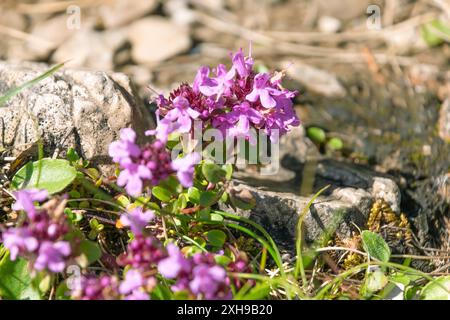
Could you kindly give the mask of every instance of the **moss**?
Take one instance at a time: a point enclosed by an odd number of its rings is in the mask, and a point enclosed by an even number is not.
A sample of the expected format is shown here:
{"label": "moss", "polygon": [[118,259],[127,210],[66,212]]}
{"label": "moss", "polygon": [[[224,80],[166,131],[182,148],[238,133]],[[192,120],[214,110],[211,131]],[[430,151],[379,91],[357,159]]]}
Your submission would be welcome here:
{"label": "moss", "polygon": [[[412,239],[412,234],[410,224],[407,218],[403,213],[397,214],[394,212],[387,202],[382,199],[378,199],[373,203],[366,225],[366,229],[381,235],[391,247],[398,247],[400,241],[403,246],[409,246]],[[333,256],[341,267],[347,270],[360,264],[364,261],[364,257],[358,253],[350,252],[343,252],[339,253],[334,253]],[[355,233],[348,239],[340,239],[337,235],[331,243],[332,245],[341,246],[352,249],[363,251],[362,241],[360,235]]]}

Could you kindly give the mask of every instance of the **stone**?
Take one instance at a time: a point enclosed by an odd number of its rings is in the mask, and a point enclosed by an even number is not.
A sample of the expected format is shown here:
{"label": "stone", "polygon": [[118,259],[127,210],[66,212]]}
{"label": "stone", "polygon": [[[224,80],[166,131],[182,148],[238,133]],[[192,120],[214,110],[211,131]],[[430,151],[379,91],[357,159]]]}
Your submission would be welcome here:
{"label": "stone", "polygon": [[293,80],[297,81],[311,91],[317,94],[330,98],[341,98],[346,95],[346,91],[342,84],[339,81],[336,75],[321,69],[297,61],[293,63],[291,61],[282,63],[283,69],[286,69],[288,74]]}
{"label": "stone", "polygon": [[70,65],[79,67],[80,66],[92,69],[101,70],[114,70],[114,58],[115,54],[126,42],[126,35],[123,31],[117,30],[110,30],[102,32],[91,30],[78,31],[73,37],[72,37],[61,45],[55,52],[52,57],[53,62],[62,62],[70,60]]}
{"label": "stone", "polygon": [[128,29],[128,36],[132,46],[132,57],[135,62],[143,64],[155,64],[188,50],[191,46],[191,41],[188,28],[179,26],[164,18],[154,16],[142,19],[132,24]]}
{"label": "stone", "polygon": [[98,10],[101,21],[104,27],[108,29],[123,26],[152,12],[157,6],[159,1],[155,0],[136,0],[132,1],[126,0],[116,0],[113,2],[106,3],[100,6]]}
{"label": "stone", "polygon": [[2,25],[16,30],[25,31],[27,27],[27,20],[25,16],[13,10],[2,7],[2,9],[0,12],[0,20]]}
{"label": "stone", "polygon": [[348,0],[332,1],[326,0],[317,0],[319,7],[318,12],[325,15],[331,16],[337,18],[341,20],[348,20],[353,19],[359,17],[365,17],[367,9],[371,2],[367,0],[358,0],[360,1]]}
{"label": "stone", "polygon": [[[81,31],[78,29],[69,29],[67,25],[68,16],[63,14],[50,18],[47,20],[38,21],[33,26],[30,33],[30,36],[25,43],[11,47],[9,57],[19,60],[47,60],[51,53],[64,42]],[[93,24],[93,22],[89,20],[84,20],[81,26],[81,30],[89,29]]]}
{"label": "stone", "polygon": [[342,24],[340,20],[336,18],[328,16],[321,16],[318,21],[318,27],[321,32],[330,34],[338,32],[341,28]]}
{"label": "stone", "polygon": [[[118,139],[120,130],[125,127],[130,127],[136,130],[140,142],[146,141],[144,131],[155,126],[146,108],[135,97],[133,85],[125,74],[66,69],[61,69],[53,75],[45,79],[20,93],[8,101],[0,110],[0,147],[5,147],[13,156],[17,156],[28,146],[33,144],[38,138],[37,125],[45,147],[46,156],[52,156],[58,149],[62,156],[69,147],[73,147],[82,156],[96,166],[106,175],[112,174],[114,168],[108,155],[108,145],[113,141]],[[6,62],[0,62],[0,95],[10,88],[20,85],[34,78],[49,68],[47,65],[28,63],[14,64]]]}
{"label": "stone", "polygon": [[394,50],[400,54],[406,54],[414,50],[415,51],[424,50],[428,48],[427,44],[424,40],[420,33],[420,28],[405,28],[391,31],[385,33],[384,38],[390,49]]}
{"label": "stone", "polygon": [[[237,209],[237,213],[260,223],[283,249],[292,251],[295,247],[296,229],[299,215],[315,193],[325,186],[330,185],[328,189],[320,196],[316,200],[307,213],[304,222],[305,240],[310,244],[321,240],[326,233],[335,231],[338,236],[343,239],[351,237],[353,232],[358,232],[358,228],[364,229],[372,206],[376,199],[384,199],[396,213],[400,213],[401,194],[397,184],[387,175],[382,174],[363,166],[341,162],[326,158],[318,153],[317,148],[305,135],[303,127],[297,127],[280,139],[280,170],[272,176],[262,175],[256,172],[243,171],[235,173],[231,189],[236,191],[245,190],[253,195],[256,205],[252,210],[248,211]],[[234,210],[224,205],[220,205],[223,210]]]}
{"label": "stone", "polygon": [[[180,26],[188,26],[196,21],[197,17],[195,11],[190,8],[188,1],[182,0],[167,0],[164,6],[164,10],[168,16],[170,16],[172,22]],[[207,6],[206,2],[201,5]]]}
{"label": "stone", "polygon": [[396,183],[392,180],[387,178],[381,177],[374,177],[372,187],[372,195],[376,198],[384,199],[389,205],[394,212],[398,214],[400,213],[400,203],[401,197],[400,190]]}
{"label": "stone", "polygon": [[439,117],[439,137],[445,141],[450,142],[450,98],[446,100],[445,100],[441,107]]}
{"label": "stone", "polygon": [[[316,192],[325,185],[330,184],[330,188],[321,196],[317,198],[309,210],[304,221],[305,238],[308,243],[312,243],[321,239],[325,233],[335,231],[340,238],[345,239],[351,237],[353,232],[358,232],[358,228],[364,229],[373,203],[377,199],[383,199],[399,212],[400,204],[400,195],[398,187],[391,179],[376,176],[376,173],[357,167],[346,165],[333,161],[319,162],[315,180],[320,184],[313,190]],[[269,187],[263,187],[254,180],[244,178],[234,180],[233,190],[248,190],[255,199],[256,205],[250,212],[237,209],[237,213],[261,224],[273,236],[275,241],[285,249],[293,249],[295,245],[296,226],[300,214],[310,200],[313,195],[305,196],[299,196],[295,190],[301,190],[291,185],[291,192],[286,192],[287,188],[282,188],[282,192],[274,183]],[[341,173],[348,177],[337,178]],[[222,205],[222,209],[232,210],[230,209]],[[337,176],[334,171],[340,172]]]}

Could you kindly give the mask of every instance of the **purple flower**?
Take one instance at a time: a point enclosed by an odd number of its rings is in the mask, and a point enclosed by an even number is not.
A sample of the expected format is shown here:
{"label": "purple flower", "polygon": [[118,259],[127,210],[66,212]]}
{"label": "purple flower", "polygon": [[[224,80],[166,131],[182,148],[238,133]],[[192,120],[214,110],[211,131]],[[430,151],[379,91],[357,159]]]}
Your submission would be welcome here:
{"label": "purple flower", "polygon": [[120,186],[125,186],[127,193],[133,196],[138,196],[142,192],[143,186],[143,179],[152,179],[152,174],[149,168],[144,165],[138,164],[131,162],[123,163],[122,164],[123,169],[120,173],[117,180],[117,184]]}
{"label": "purple flower", "polygon": [[121,283],[119,287],[119,292],[122,294],[128,294],[143,286],[145,283],[144,277],[142,276],[141,272],[137,270],[131,269],[126,272],[125,278]]}
{"label": "purple flower", "polygon": [[276,102],[272,95],[278,94],[279,90],[270,87],[269,83],[270,75],[266,73],[262,73],[255,76],[253,88],[252,92],[246,96],[246,99],[251,102],[256,102],[260,99],[261,105],[265,108],[273,108],[276,106]]}
{"label": "purple flower", "polygon": [[216,77],[212,79],[209,79],[198,88],[200,88],[200,92],[207,96],[216,96],[217,101],[223,94],[228,95],[231,87],[233,84],[233,79],[235,75],[234,68],[227,72],[225,65],[219,64],[216,70]]}
{"label": "purple flower", "polygon": [[278,137],[285,134],[289,131],[291,126],[297,126],[301,123],[297,116],[294,109],[292,107],[292,103],[289,99],[281,95],[274,98],[277,100],[277,108],[271,110],[265,114],[265,123],[264,127],[267,133],[270,137],[272,142],[275,143],[278,141]]}
{"label": "purple flower", "polygon": [[144,300],[150,300],[149,294],[141,290],[136,289],[125,297],[124,300],[139,300],[137,301]]}
{"label": "purple flower", "polygon": [[197,119],[200,115],[198,112],[192,109],[189,102],[186,98],[182,97],[177,97],[173,100],[173,104],[175,108],[170,111],[169,112],[164,119],[169,119],[173,121],[177,121],[179,125],[178,130],[181,133],[186,133],[190,131],[192,126],[192,119]]}
{"label": "purple flower", "polygon": [[166,114],[164,118],[158,121],[157,129],[151,130],[146,131],[146,135],[156,135],[156,138],[164,142],[168,141],[168,136],[172,133],[176,131],[182,133],[186,133],[190,131],[192,126],[192,120],[197,119],[200,115],[200,113],[191,108],[189,101],[185,98],[181,96],[178,96],[173,99],[173,108]]}
{"label": "purple flower", "polygon": [[[156,140],[151,144],[147,144],[141,148],[133,143],[136,136],[132,129],[123,129],[121,132],[121,140],[113,142],[110,146],[110,154],[115,162],[117,162],[122,170],[118,176],[117,183],[120,186],[125,186],[127,193],[133,196],[137,196],[141,194],[144,187],[150,184],[155,185],[173,173],[170,154],[166,149],[165,141]],[[160,122],[160,129],[165,122]],[[164,139],[168,139],[165,135]]]}
{"label": "purple flower", "polygon": [[172,244],[168,244],[167,247],[168,254],[169,256],[158,263],[158,270],[163,276],[167,278],[172,279],[176,278],[182,272],[189,272],[191,267],[189,261],[185,258],[176,245]]}
{"label": "purple flower", "polygon": [[135,269],[144,270],[154,265],[158,264],[160,260],[164,259],[166,256],[161,244],[156,238],[150,237],[145,237],[139,234],[128,244],[127,251],[118,258],[119,265],[124,266],[129,265]]}
{"label": "purple flower", "polygon": [[13,204],[12,209],[18,211],[22,210],[26,211],[29,216],[32,216],[36,214],[36,210],[35,207],[34,202],[40,202],[46,200],[48,197],[48,193],[46,190],[30,189],[26,189],[28,190],[23,190],[15,192],[16,202]]}
{"label": "purple flower", "polygon": [[232,60],[233,66],[233,70],[236,70],[240,77],[243,78],[247,77],[251,74],[254,62],[251,56],[245,58],[243,53],[242,48],[233,56]]}
{"label": "purple flower", "polygon": [[194,152],[187,155],[182,158],[175,159],[172,163],[172,168],[177,171],[177,175],[178,179],[183,186],[187,188],[192,186],[193,182],[194,166],[200,162],[201,158],[200,154]]}
{"label": "purple flower", "polygon": [[193,272],[193,279],[190,283],[190,289],[195,295],[199,295],[203,294],[206,299],[212,299],[216,298],[216,294],[221,285],[226,281],[226,273],[224,269],[220,266],[216,265],[211,266],[206,264],[201,264],[194,267]]}
{"label": "purple flower", "polygon": [[227,136],[232,137],[244,138],[249,140],[252,145],[256,144],[256,139],[255,134],[250,133],[250,127],[251,125],[255,126],[260,124],[263,120],[263,117],[260,112],[251,107],[248,102],[244,102],[239,105],[234,106],[233,111],[232,111],[226,115],[226,120]]}
{"label": "purple flower", "polygon": [[9,249],[10,253],[10,257],[12,261],[16,260],[18,254],[22,254],[29,253],[34,251],[38,248],[39,244],[38,240],[32,236],[31,232],[26,228],[10,228],[3,233],[2,238],[3,243],[5,248]]}
{"label": "purple flower", "polygon": [[126,214],[121,214],[120,222],[125,226],[129,226],[134,234],[141,234],[147,225],[155,216],[154,212],[151,210],[146,210],[144,213],[141,207],[137,207]]}
{"label": "purple flower", "polygon": [[34,264],[34,268],[37,270],[43,270],[47,268],[49,270],[56,273],[61,272],[65,269],[65,257],[69,256],[71,252],[71,248],[69,243],[65,241],[60,241],[53,243],[49,241],[41,243],[39,250],[38,256]]}
{"label": "purple flower", "polygon": [[204,66],[200,67],[197,73],[192,86],[193,91],[196,93],[200,92],[200,86],[204,85],[207,86],[212,86],[214,85],[213,81],[209,78],[210,70],[208,67]]}
{"label": "purple flower", "polygon": [[170,134],[176,131],[180,126],[178,123],[173,121],[168,118],[166,121],[165,117],[163,120],[158,120],[157,124],[157,128],[153,130],[147,130],[144,135],[150,136],[154,135],[156,139],[165,142],[167,142]]}
{"label": "purple flower", "polygon": [[34,207],[33,201],[43,201],[47,196],[47,192],[42,192],[35,190],[26,190],[16,193],[17,201],[15,205],[17,209],[24,210],[27,214],[20,227],[12,227],[7,229],[3,232],[2,239],[5,247],[10,250],[11,259],[15,260],[19,255],[31,261],[33,268],[40,271],[46,269],[51,272],[59,272],[63,270],[71,252],[71,248],[68,242],[62,240],[69,230],[69,226],[64,215],[58,214],[50,210],[61,210],[62,199],[53,199],[51,205],[44,205],[39,208]]}
{"label": "purple flower", "polygon": [[113,159],[114,162],[119,163],[125,162],[129,162],[131,157],[138,157],[140,154],[140,149],[135,143],[136,138],[136,134],[133,129],[129,128],[125,128],[121,130],[120,135],[121,140],[112,142],[109,146],[109,154]]}
{"label": "purple flower", "polygon": [[90,276],[81,278],[81,288],[76,288],[72,291],[72,295],[75,299],[84,300],[115,300],[119,298],[118,287],[118,282],[116,277],[112,277],[107,275],[103,275],[99,277]]}

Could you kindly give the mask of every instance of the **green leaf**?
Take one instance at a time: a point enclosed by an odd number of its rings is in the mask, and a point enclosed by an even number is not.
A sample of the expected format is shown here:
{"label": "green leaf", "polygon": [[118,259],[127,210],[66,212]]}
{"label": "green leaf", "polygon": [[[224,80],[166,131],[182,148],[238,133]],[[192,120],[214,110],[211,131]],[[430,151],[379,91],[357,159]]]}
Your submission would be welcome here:
{"label": "green leaf", "polygon": [[202,192],[200,196],[199,202],[202,207],[209,207],[213,205],[218,199],[217,200],[217,195],[215,192],[209,191],[204,191],[206,192]]}
{"label": "green leaf", "polygon": [[39,82],[50,76],[62,67],[64,66],[64,62],[59,64],[53,67],[39,76],[25,83],[18,87],[8,90],[4,95],[0,97],[0,107],[1,107],[10,99],[22,91],[28,88],[33,86]]}
{"label": "green leaf", "polygon": [[169,202],[171,199],[171,192],[168,190],[162,187],[158,186],[152,188],[152,193],[155,197],[161,201],[165,202]]}
{"label": "green leaf", "polygon": [[77,162],[80,158],[78,154],[75,150],[74,148],[69,148],[67,152],[66,158],[72,163],[75,162]]}
{"label": "green leaf", "polygon": [[207,207],[197,212],[197,219],[201,221],[211,221],[211,211],[210,207]]}
{"label": "green leaf", "polygon": [[125,208],[129,205],[131,204],[131,203],[130,199],[126,196],[124,195],[120,195],[117,199],[118,204]]}
{"label": "green leaf", "polygon": [[380,290],[385,287],[388,282],[388,279],[382,270],[377,270],[376,271],[368,273],[366,278],[364,287],[367,291],[368,294],[374,293]]}
{"label": "green leaf", "polygon": [[65,208],[64,211],[64,212],[72,223],[76,223],[81,221],[83,219],[83,215],[79,212],[75,212],[73,211],[69,208]]}
{"label": "green leaf", "polygon": [[231,258],[224,255],[215,255],[214,258],[217,264],[218,264],[225,267],[230,263],[232,262],[232,260]]}
{"label": "green leaf", "polygon": [[62,281],[58,286],[55,293],[55,296],[57,300],[70,300],[70,294],[71,290],[68,288],[67,281]]}
{"label": "green leaf", "polygon": [[169,177],[159,183],[159,187],[165,188],[171,192],[171,194],[174,194],[182,191],[182,187],[178,180],[175,176],[169,176]]}
{"label": "green leaf", "polygon": [[187,194],[190,202],[197,204],[199,204],[200,200],[200,190],[195,187],[190,187],[188,190]]}
{"label": "green leaf", "polygon": [[204,163],[202,166],[202,173],[208,182],[214,183],[215,184],[225,179],[227,172],[217,165],[212,163]]}
{"label": "green leaf", "polygon": [[17,259],[14,261],[10,261],[9,253],[4,256],[0,262],[0,297],[13,300],[40,300],[41,298],[38,289],[33,287],[30,275],[27,261],[23,259]]}
{"label": "green leaf", "polygon": [[80,245],[80,250],[83,255],[87,258],[87,264],[89,265],[100,259],[102,255],[102,252],[100,248],[97,243],[89,240],[84,240]]}
{"label": "green leaf", "polygon": [[[171,291],[167,286],[160,283],[152,290],[151,294],[152,300],[171,300],[174,298],[174,294]],[[188,298],[187,296],[186,300]]]}
{"label": "green leaf", "polygon": [[223,216],[220,215],[215,213],[211,213],[213,214],[210,214],[210,220],[213,221],[219,222],[223,222],[224,220]]}
{"label": "green leaf", "polygon": [[391,253],[390,249],[388,245],[382,237],[378,234],[365,230],[361,234],[364,249],[369,256],[374,258],[383,262],[388,262],[390,258]]}
{"label": "green leaf", "polygon": [[444,21],[436,19],[436,20],[430,22],[422,26],[421,31],[421,35],[425,42],[430,46],[437,46],[441,44],[445,41],[449,41],[450,37],[450,25],[446,24]]}
{"label": "green leaf", "polygon": [[269,296],[271,289],[270,283],[267,281],[259,284],[254,287],[246,294],[242,296],[239,300],[258,300],[265,299]]}
{"label": "green leaf", "polygon": [[225,170],[226,174],[225,178],[227,179],[225,180],[231,180],[233,172],[233,166],[230,164],[224,164],[223,166],[222,164],[222,169]]}
{"label": "green leaf", "polygon": [[427,284],[422,290],[420,294],[420,299],[425,300],[450,300],[450,276],[442,276]]}
{"label": "green leaf", "polygon": [[180,194],[177,201],[178,203],[179,208],[182,209],[186,208],[187,204],[187,195],[185,194]]}
{"label": "green leaf", "polygon": [[16,173],[13,178],[11,184],[14,190],[35,188],[42,189],[46,189],[51,194],[59,192],[65,189],[75,179],[77,172],[75,168],[71,166],[67,160],[59,159],[47,159],[49,158],[34,162],[29,162]]}
{"label": "green leaf", "polygon": [[223,246],[225,242],[227,237],[225,233],[223,231],[219,230],[211,230],[206,233],[207,239],[210,244],[216,247],[221,247]]}
{"label": "green leaf", "polygon": [[316,127],[311,127],[307,129],[307,136],[314,142],[318,144],[321,144],[325,142],[326,138],[326,134],[324,130],[320,128]]}
{"label": "green leaf", "polygon": [[342,140],[338,138],[331,138],[327,143],[327,145],[330,149],[335,150],[337,151],[342,149],[344,145],[343,144]]}

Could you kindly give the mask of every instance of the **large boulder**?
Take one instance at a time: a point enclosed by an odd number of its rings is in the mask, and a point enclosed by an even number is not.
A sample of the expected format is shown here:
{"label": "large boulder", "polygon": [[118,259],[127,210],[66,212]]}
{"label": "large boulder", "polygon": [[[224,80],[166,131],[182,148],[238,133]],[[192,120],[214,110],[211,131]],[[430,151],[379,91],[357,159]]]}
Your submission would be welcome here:
{"label": "large boulder", "polygon": [[[28,89],[21,92],[6,103],[0,110],[0,147],[6,148],[13,155],[17,155],[34,143],[40,135],[45,146],[45,153],[51,157],[56,150],[63,154],[69,147],[73,147],[77,152],[94,165],[98,166],[105,174],[111,173],[111,161],[108,155],[108,145],[118,138],[120,129],[130,127],[136,130],[141,141],[145,140],[144,131],[154,125],[151,116],[134,93],[133,85],[128,77],[119,73],[94,72],[64,68]],[[47,65],[27,63],[15,64],[0,61],[0,95],[4,93],[9,89],[20,85],[36,77],[49,68]]]}

